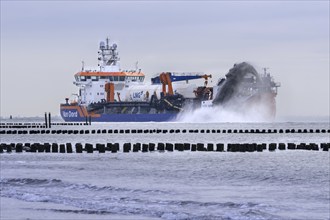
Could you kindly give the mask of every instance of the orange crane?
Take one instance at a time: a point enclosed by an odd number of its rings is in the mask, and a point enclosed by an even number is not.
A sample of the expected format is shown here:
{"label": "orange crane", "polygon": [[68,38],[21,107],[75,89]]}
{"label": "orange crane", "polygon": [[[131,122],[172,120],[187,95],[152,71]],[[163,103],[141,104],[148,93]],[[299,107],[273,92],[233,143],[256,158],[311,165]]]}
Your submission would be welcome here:
{"label": "orange crane", "polygon": [[[174,94],[173,91],[172,83],[171,79],[170,74],[169,72],[165,73],[161,73],[160,76],[160,80],[162,84],[162,91],[165,97],[168,94],[168,95],[172,95]],[[166,90],[166,86],[168,86],[168,92]]]}

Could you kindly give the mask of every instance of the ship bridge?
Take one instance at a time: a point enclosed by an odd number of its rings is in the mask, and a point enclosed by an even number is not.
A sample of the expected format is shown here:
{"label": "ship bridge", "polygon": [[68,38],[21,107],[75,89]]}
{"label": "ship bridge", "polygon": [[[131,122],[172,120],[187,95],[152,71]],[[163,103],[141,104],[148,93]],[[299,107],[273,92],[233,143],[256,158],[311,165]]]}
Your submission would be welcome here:
{"label": "ship bridge", "polygon": [[145,78],[145,74],[141,72],[141,70],[136,68],[136,70],[121,70],[120,65],[120,60],[119,55],[117,51],[117,44],[114,43],[112,44],[109,43],[109,38],[107,38],[105,42],[101,41],[99,45],[98,56],[98,65],[95,67],[85,67],[84,62],[82,62],[82,66],[81,70],[74,75],[75,79],[74,84],[79,87],[78,102],[85,105],[96,102],[100,102],[106,98],[106,93],[105,89],[107,84],[111,84],[118,95],[118,99],[119,99],[125,95],[124,88],[131,84],[142,84]]}
{"label": "ship bridge", "polygon": [[91,71],[83,71],[76,74],[75,73],[75,78],[76,82],[87,82],[91,81],[118,82],[123,82],[130,81],[135,82],[133,81],[139,82],[143,82],[145,77],[145,74],[141,72],[126,72],[122,71],[116,72],[111,72]]}

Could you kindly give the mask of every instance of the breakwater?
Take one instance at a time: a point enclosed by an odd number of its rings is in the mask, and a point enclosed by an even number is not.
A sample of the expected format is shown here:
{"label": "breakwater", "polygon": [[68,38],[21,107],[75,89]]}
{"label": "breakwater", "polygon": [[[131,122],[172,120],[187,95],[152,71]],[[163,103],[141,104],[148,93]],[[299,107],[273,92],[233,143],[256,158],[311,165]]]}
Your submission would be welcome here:
{"label": "breakwater", "polygon": [[37,128],[46,128],[44,127],[34,127],[30,126],[29,129],[24,129],[28,127],[21,126],[23,127],[11,127],[7,125],[4,129],[0,130],[0,134],[151,134],[155,133],[157,134],[164,133],[162,134],[185,133],[199,133],[203,134],[205,133],[209,134],[221,133],[233,134],[237,133],[254,134],[264,134],[287,133],[330,133],[330,129],[34,129]]}
{"label": "breakwater", "polygon": [[255,152],[292,150],[329,151],[330,143],[322,143],[318,144],[314,143],[300,143],[298,144],[292,143],[230,143],[226,144],[222,143],[146,143],[125,143],[121,145],[120,143],[95,143],[97,144],[87,143],[84,144],[80,143],[71,144],[73,143],[9,143],[11,144],[1,143],[0,146],[0,153],[20,153],[24,152],[39,153],[84,153],[82,152],[91,153],[95,152],[102,153],[109,152],[114,153],[121,152],[125,153],[132,152],[152,152],[156,151],[161,152],[186,151],[225,152]]}
{"label": "breakwater", "polygon": [[327,123],[247,123],[243,124],[239,123],[200,124],[196,123],[191,124],[183,123],[97,123],[91,125],[87,123],[77,122],[73,123],[61,122],[51,122],[46,127],[45,123],[0,123],[1,147],[1,153],[12,152],[33,152],[92,153],[97,152],[101,153],[110,152],[150,152],[157,151],[161,152],[184,151],[229,152],[251,152],[295,150],[328,151],[329,136],[330,130]]}

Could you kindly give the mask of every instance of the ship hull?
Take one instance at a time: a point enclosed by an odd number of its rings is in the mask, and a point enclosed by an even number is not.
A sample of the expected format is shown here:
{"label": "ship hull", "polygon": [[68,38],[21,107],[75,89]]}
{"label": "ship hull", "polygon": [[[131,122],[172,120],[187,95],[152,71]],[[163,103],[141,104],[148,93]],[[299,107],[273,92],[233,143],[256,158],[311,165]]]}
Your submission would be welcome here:
{"label": "ship hull", "polygon": [[149,114],[151,113],[145,114],[89,114],[85,109],[85,107],[76,105],[67,105],[65,106],[61,106],[60,112],[62,117],[64,121],[69,122],[84,122],[90,118],[94,122],[161,122],[170,121],[175,119],[178,113],[159,113]]}

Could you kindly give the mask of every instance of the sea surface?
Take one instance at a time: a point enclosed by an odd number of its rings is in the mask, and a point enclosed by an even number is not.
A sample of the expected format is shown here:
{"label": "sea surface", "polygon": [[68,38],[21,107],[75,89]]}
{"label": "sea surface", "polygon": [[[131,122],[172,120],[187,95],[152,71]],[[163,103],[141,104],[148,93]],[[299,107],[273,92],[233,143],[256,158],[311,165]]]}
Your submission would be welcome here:
{"label": "sea surface", "polygon": [[[263,152],[242,153],[238,152],[149,152],[125,153],[121,151],[117,153],[108,152],[101,154],[96,152],[92,154],[31,153],[0,153],[1,162],[0,183],[0,215],[1,219],[153,219],[274,219],[330,219],[330,161],[329,151],[288,150],[271,152],[267,150]],[[80,135],[68,134],[1,135],[0,143],[100,143],[120,143],[122,148],[122,143],[225,143],[330,143],[329,133],[267,133],[263,134],[241,133],[183,133],[147,134],[84,134]],[[93,123],[89,126],[54,126],[50,129],[207,129],[330,129],[329,122],[287,122],[265,123],[203,123],[169,122],[167,123]],[[20,119],[22,123],[35,121]],[[4,123],[13,121],[1,121]]]}

